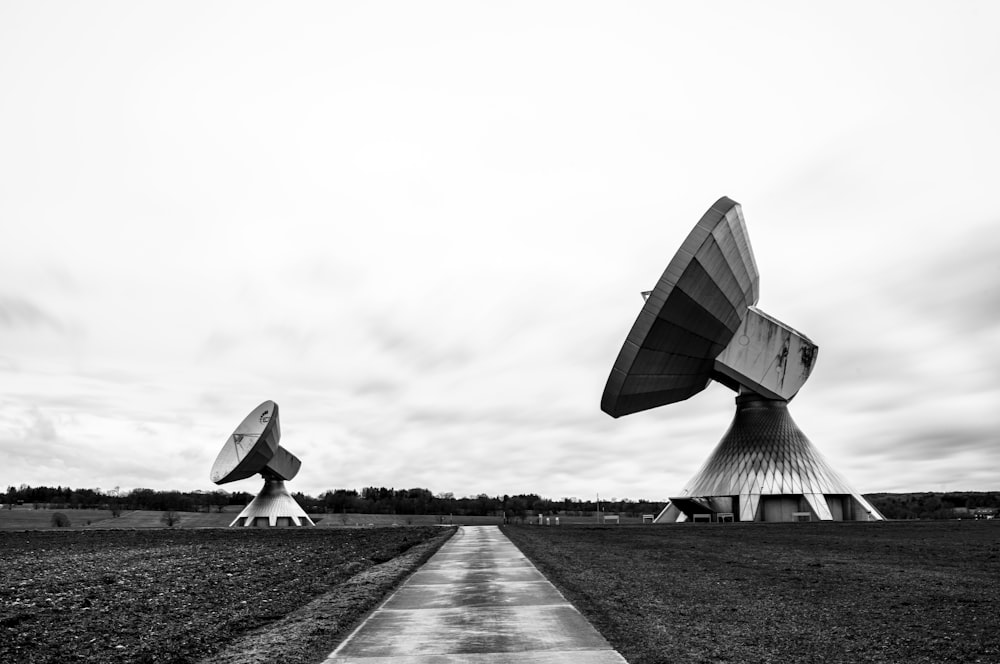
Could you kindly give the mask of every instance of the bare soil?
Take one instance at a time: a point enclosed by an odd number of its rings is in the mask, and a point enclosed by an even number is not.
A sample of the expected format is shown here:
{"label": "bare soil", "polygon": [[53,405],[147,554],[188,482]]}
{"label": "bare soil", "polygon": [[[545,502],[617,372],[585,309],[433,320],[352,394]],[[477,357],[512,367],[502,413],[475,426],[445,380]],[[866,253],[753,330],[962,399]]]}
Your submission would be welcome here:
{"label": "bare soil", "polygon": [[772,524],[694,524],[586,527],[503,526],[505,532],[631,664],[682,663],[893,663],[1000,663],[1000,521],[935,521],[931,522]]}
{"label": "bare soil", "polygon": [[454,529],[427,527],[370,529],[238,530],[93,530],[0,532],[0,662],[160,663],[281,661],[288,664],[320,662],[357,620],[449,537]]}

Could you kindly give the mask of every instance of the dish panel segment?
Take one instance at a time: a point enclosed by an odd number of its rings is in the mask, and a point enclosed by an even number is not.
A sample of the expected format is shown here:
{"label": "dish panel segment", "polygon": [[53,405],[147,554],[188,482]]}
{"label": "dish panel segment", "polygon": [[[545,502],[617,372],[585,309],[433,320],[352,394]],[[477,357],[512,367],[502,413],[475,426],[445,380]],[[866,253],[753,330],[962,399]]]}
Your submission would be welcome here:
{"label": "dish panel segment", "polygon": [[227,440],[213,464],[210,474],[211,479],[216,485],[248,478],[262,471],[276,454],[280,437],[280,428],[277,404],[272,401],[265,401],[252,411],[240,424]]}
{"label": "dish panel segment", "polygon": [[604,412],[616,417],[687,399],[705,388],[712,377],[715,359],[727,346],[740,327],[750,306],[756,303],[759,293],[759,276],[739,204],[723,196],[713,204],[687,237],[645,302],[614,364],[603,393],[601,407]]}

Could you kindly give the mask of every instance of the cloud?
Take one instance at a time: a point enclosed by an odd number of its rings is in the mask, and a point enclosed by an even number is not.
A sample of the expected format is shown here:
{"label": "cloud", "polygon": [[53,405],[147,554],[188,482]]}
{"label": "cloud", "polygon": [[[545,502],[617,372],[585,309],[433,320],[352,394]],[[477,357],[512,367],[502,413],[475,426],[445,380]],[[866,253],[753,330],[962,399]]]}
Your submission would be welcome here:
{"label": "cloud", "polygon": [[[662,498],[679,490],[707,457],[733,417],[732,393],[718,385],[681,404],[615,420],[599,412],[600,391],[642,299],[704,208],[723,193],[742,202],[762,275],[762,308],[815,339],[821,348],[815,373],[791,406],[804,430],[860,488],[925,487],[946,472],[985,489],[1000,481],[976,443],[994,427],[998,357],[1000,209],[985,193],[995,185],[1000,97],[985,81],[1000,54],[987,17],[931,8],[907,9],[909,20],[941,37],[931,45],[919,41],[920,30],[893,31],[896,10],[793,13],[673,11],[573,12],[551,5],[526,22],[515,13],[485,17],[472,5],[457,13],[320,10],[309,18],[246,11],[239,31],[221,29],[225,16],[142,11],[108,22],[82,12],[57,25],[32,10],[0,24],[0,41],[23,67],[0,66],[0,102],[17,128],[0,156],[0,225],[18,241],[0,244],[0,282],[18,289],[0,297],[0,384],[11,416],[0,440],[14,447],[12,471],[30,482],[211,489],[206,469],[233,426],[264,398],[281,403],[285,444],[304,461],[294,491],[383,484],[464,493],[525,491]],[[705,26],[721,47],[693,63]],[[262,29],[275,37],[262,52],[254,37]],[[789,66],[787,52],[810,54]],[[844,33],[855,47],[844,56]]]}
{"label": "cloud", "polygon": [[[909,273],[910,283],[919,283],[921,292],[908,301],[919,309],[919,313],[949,328],[958,336],[968,335],[975,340],[987,341],[986,334],[993,341],[1000,340],[1000,266],[995,258],[1000,254],[1000,234],[996,230],[1000,220],[967,228],[959,234],[950,236],[948,244],[934,247],[927,258],[926,264],[914,267]],[[997,350],[995,344],[983,351]]]}
{"label": "cloud", "polygon": [[0,295],[0,327],[15,328],[47,329],[57,332],[63,332],[66,328],[58,319],[30,301],[22,298]]}
{"label": "cloud", "polygon": [[924,460],[937,457],[941,461],[971,453],[979,457],[982,465],[995,467],[1000,460],[1000,436],[995,422],[990,425],[975,424],[959,424],[955,426],[945,427],[937,423],[931,423],[926,430],[917,429],[900,436],[896,444],[888,447],[884,455],[887,460],[892,463]]}

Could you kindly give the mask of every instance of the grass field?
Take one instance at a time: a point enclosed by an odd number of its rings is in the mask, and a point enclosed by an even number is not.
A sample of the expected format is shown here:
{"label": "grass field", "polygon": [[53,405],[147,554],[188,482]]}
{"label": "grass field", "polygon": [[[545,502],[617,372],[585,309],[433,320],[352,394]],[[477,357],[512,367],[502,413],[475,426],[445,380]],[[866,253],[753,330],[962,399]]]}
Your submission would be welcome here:
{"label": "grass field", "polygon": [[0,661],[22,664],[62,663],[103,664],[191,663],[234,664],[281,661],[285,664],[316,664],[351,626],[450,535],[451,529],[436,527],[323,529],[140,529],[136,530],[68,529],[0,532]]}
{"label": "grass field", "polygon": [[[17,507],[11,510],[0,509],[0,530],[44,529],[52,527],[52,514],[59,511],[70,519],[72,529],[81,527],[129,529],[134,528],[163,528],[163,512],[148,510],[123,511],[119,517],[112,517],[110,510],[63,510],[35,509],[28,507]],[[500,525],[503,521],[502,517],[490,516],[360,514],[326,513],[309,515],[323,528],[400,526],[407,525]],[[243,508],[239,506],[228,506],[223,513],[211,512],[177,512],[179,520],[175,528],[228,527]],[[597,517],[561,516],[560,524],[598,524]],[[640,517],[621,517],[622,525],[642,523]]]}
{"label": "grass field", "polygon": [[1000,521],[932,521],[928,522],[762,524],[572,527],[504,526],[504,531],[592,622],[631,664],[677,663],[888,663],[1000,663]]}
{"label": "grass field", "polygon": [[[71,529],[89,528],[94,529],[117,528],[121,529],[142,528],[164,528],[162,518],[164,513],[160,511],[142,510],[122,511],[119,517],[114,517],[109,509],[35,509],[28,507],[17,507],[13,509],[0,509],[0,530],[25,530],[53,528],[52,518],[55,513],[64,514],[69,520]],[[177,527],[186,528],[209,527],[226,527],[238,514],[240,507],[234,512],[213,513],[201,512],[176,512],[180,517],[180,522]]]}
{"label": "grass field", "polygon": [[23,507],[17,507],[13,509],[0,509],[0,530],[16,530],[46,528],[51,528],[53,513],[61,513],[69,517],[71,527],[85,527],[88,523],[95,524],[112,518],[110,510],[61,510],[35,509]]}

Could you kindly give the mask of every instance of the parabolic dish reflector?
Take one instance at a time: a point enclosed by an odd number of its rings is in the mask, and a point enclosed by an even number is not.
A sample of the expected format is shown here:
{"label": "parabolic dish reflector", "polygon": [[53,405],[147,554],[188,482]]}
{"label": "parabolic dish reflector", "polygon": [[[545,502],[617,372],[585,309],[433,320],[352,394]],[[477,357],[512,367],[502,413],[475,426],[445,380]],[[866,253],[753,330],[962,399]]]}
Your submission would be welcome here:
{"label": "parabolic dish reflector", "polygon": [[259,405],[240,423],[224,444],[213,465],[210,475],[213,482],[220,484],[248,478],[262,471],[275,456],[279,450],[280,430],[277,404],[269,400]]}
{"label": "parabolic dish reflector", "polygon": [[705,389],[713,376],[714,360],[730,343],[747,314],[748,308],[757,303],[759,292],[759,275],[750,244],[740,205],[723,196],[710,207],[686,238],[646,300],[614,364],[602,397],[601,409],[613,418],[684,400]]}

